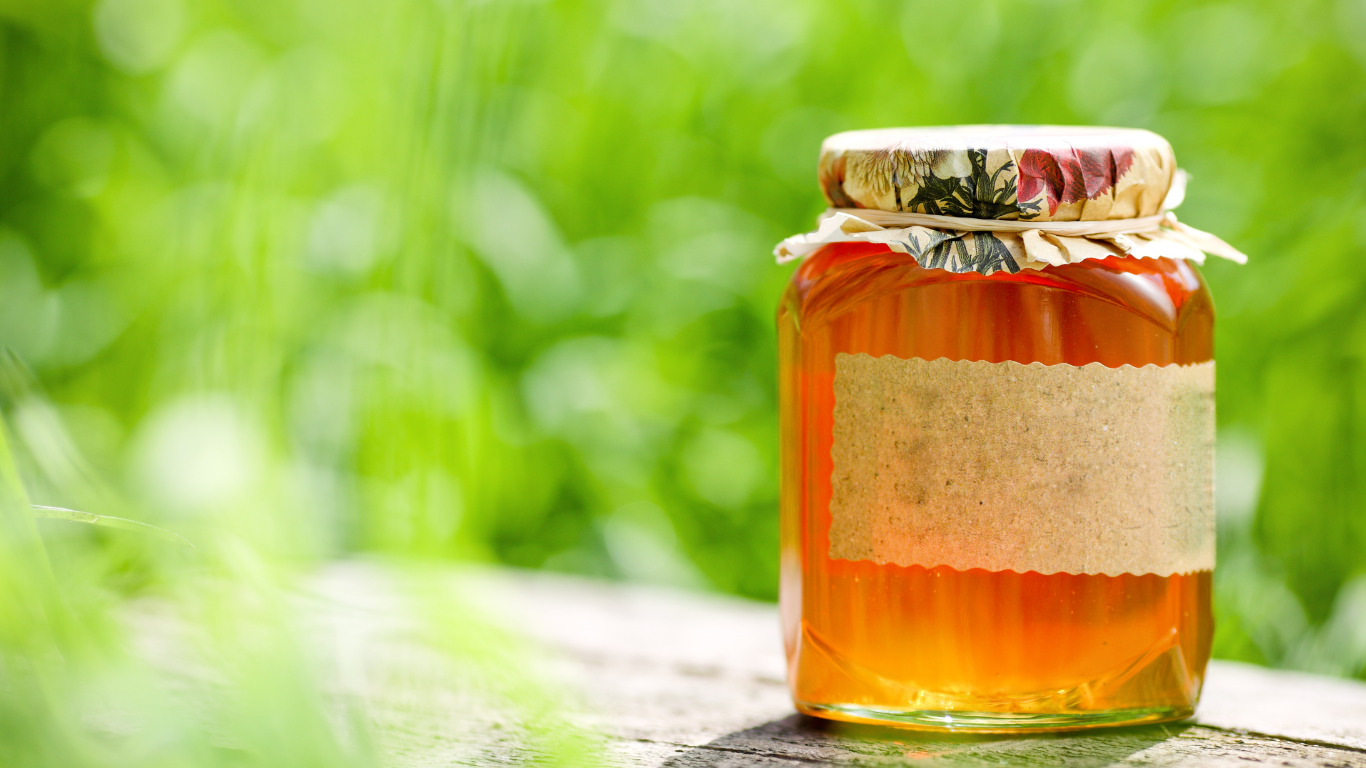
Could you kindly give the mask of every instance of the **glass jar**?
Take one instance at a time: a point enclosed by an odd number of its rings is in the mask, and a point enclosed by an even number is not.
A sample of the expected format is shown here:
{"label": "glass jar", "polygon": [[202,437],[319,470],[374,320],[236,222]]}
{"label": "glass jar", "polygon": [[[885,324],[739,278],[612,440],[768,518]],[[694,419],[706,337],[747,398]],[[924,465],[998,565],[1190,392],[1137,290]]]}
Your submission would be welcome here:
{"label": "glass jar", "polygon": [[[1127,239],[1109,234],[1080,248],[1065,234],[1051,239],[1072,257],[1060,265],[1035,263],[1018,233],[993,235],[991,248],[972,242],[984,235],[921,226],[921,247],[897,248],[915,237],[828,238],[795,270],[778,310],[781,443],[782,613],[792,696],[803,713],[842,720],[977,731],[1050,730],[1171,720],[1193,714],[1210,652],[1213,551],[1213,304],[1189,253],[1162,241],[1167,232]],[[822,148],[821,180],[828,200],[847,212],[880,210],[1006,221],[1126,221],[1158,216],[1177,171],[1167,142],[1147,132],[1057,128],[973,127],[862,132],[832,136]],[[944,241],[980,254],[1004,242],[992,270],[975,258],[944,259]],[[1087,163],[1098,156],[1120,159],[1091,179]],[[1030,157],[1040,151],[1062,158],[1059,170]]]}

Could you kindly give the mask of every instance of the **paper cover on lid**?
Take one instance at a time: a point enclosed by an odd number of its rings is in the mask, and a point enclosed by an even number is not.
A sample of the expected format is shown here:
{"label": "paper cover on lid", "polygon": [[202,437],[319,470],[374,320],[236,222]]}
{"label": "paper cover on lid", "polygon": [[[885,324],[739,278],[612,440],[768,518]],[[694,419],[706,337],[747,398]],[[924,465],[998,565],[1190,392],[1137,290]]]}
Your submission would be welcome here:
{"label": "paper cover on lid", "polygon": [[1172,148],[1160,135],[1140,129],[1040,126],[957,126],[853,131],[829,136],[822,145],[818,174],[822,190],[833,207],[878,209],[963,217],[1039,221],[1090,221],[1144,217],[1158,214],[1177,168]]}

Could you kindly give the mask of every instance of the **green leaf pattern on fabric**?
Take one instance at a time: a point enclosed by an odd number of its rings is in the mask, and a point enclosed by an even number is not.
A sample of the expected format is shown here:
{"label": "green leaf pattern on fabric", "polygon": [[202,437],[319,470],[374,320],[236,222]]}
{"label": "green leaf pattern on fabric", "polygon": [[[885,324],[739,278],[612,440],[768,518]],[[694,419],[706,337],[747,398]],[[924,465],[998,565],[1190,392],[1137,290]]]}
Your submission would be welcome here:
{"label": "green leaf pattern on fabric", "polygon": [[923,212],[928,214],[991,219],[1005,219],[1028,218],[1038,213],[1040,206],[1037,201],[1017,201],[1017,178],[1014,161],[1007,161],[991,173],[987,173],[987,152],[983,150],[970,150],[967,154],[971,167],[971,174],[966,177],[951,176],[940,177],[929,171],[924,174],[915,195],[902,202],[899,187],[896,191],[897,210]]}

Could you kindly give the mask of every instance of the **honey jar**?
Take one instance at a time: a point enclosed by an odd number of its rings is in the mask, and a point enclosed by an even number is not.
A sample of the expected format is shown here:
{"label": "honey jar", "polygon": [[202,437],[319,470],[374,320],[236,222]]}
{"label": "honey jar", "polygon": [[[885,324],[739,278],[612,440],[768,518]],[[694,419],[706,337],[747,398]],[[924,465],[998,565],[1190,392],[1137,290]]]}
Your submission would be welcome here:
{"label": "honey jar", "polygon": [[1175,219],[1185,181],[1167,141],[1144,130],[1029,126],[968,126],[848,132],[823,143],[818,178],[830,207],[814,232],[787,239],[776,248],[780,261],[801,259],[778,307],[781,445],[781,603],[792,696],[800,712],[840,720],[966,731],[1057,730],[1180,719],[1194,712],[1212,645],[1211,576],[1215,564],[1213,302],[1198,268],[1207,253],[1241,262],[1246,258],[1222,241]]}

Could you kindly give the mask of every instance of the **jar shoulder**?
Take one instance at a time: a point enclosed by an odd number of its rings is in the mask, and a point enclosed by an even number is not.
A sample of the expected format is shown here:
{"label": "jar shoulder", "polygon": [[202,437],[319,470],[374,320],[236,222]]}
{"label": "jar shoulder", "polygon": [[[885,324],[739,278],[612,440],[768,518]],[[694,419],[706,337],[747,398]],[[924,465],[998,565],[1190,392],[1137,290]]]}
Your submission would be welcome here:
{"label": "jar shoulder", "polygon": [[1041,293],[1066,295],[1073,303],[1102,302],[1120,307],[1177,333],[1194,315],[1213,323],[1213,303],[1205,281],[1196,266],[1182,259],[1115,257],[1016,273],[1000,272],[989,275],[923,268],[911,257],[874,244],[846,243],[827,247],[809,257],[792,273],[779,310],[804,326],[830,321],[845,313],[896,294],[931,288],[940,293],[986,294],[1005,302]]}

